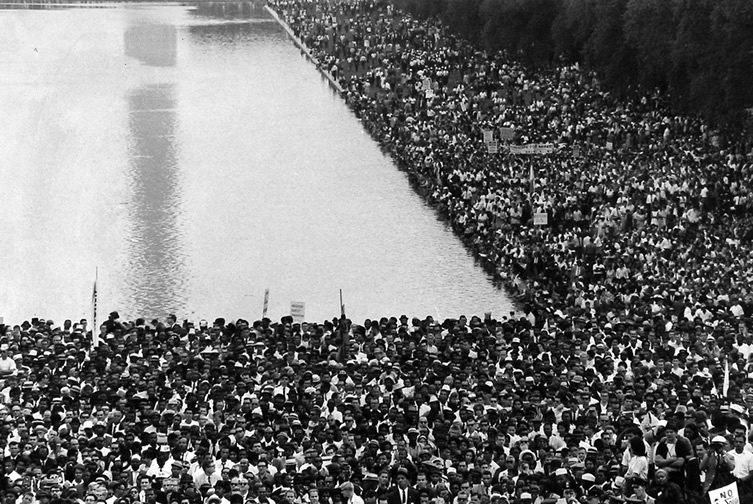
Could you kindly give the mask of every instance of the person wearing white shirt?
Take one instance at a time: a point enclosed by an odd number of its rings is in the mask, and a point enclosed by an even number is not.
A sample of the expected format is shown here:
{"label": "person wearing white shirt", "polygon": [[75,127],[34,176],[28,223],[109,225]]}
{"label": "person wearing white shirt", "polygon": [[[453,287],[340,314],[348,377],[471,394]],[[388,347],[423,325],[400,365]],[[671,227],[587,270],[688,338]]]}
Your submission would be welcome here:
{"label": "person wearing white shirt", "polygon": [[745,451],[745,436],[736,436],[734,440],[734,448],[727,453],[735,459],[735,466],[732,473],[740,485],[748,486],[750,481],[753,476],[753,453]]}
{"label": "person wearing white shirt", "polygon": [[8,356],[8,344],[3,344],[0,348],[0,378],[6,378],[4,377],[15,376],[17,373],[17,366],[14,360]]}
{"label": "person wearing white shirt", "polygon": [[364,504],[364,500],[360,496],[356,495],[354,491],[354,487],[352,483],[348,481],[341,484],[339,488],[342,494],[344,503],[347,504]]}
{"label": "person wearing white shirt", "polygon": [[214,460],[208,459],[202,464],[202,468],[196,471],[193,476],[194,484],[197,489],[203,485],[208,484],[213,488],[216,482],[221,479],[221,474],[215,470],[216,466]]}

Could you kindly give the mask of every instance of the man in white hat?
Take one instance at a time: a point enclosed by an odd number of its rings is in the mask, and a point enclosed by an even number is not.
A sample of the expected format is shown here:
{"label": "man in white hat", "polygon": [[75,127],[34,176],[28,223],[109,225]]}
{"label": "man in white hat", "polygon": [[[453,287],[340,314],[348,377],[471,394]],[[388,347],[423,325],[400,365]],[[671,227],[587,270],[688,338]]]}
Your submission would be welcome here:
{"label": "man in white hat", "polygon": [[720,435],[715,435],[711,441],[711,447],[706,453],[700,463],[700,470],[705,472],[705,478],[703,488],[704,495],[711,489],[719,488],[728,484],[734,481],[734,476],[731,474],[735,467],[735,460],[726,452],[727,441],[725,437]]}

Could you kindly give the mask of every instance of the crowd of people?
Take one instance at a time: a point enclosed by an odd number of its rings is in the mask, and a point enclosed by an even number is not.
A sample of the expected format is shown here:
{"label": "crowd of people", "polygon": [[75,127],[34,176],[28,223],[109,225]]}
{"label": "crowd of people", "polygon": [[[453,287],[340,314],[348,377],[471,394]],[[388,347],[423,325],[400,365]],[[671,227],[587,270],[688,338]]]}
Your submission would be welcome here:
{"label": "crowd of people", "polygon": [[[519,310],[497,318],[472,316],[443,320],[390,316],[358,323],[342,318],[322,323],[256,321],[121,320],[116,311],[99,327],[34,318],[17,325],[0,325],[0,491],[3,503],[318,504],[443,504],[706,503],[709,491],[736,481],[743,502],[753,501],[753,442],[748,421],[753,409],[753,263],[751,259],[753,162],[741,143],[728,143],[700,120],[669,114],[659,92],[620,101],[601,88],[595,76],[573,64],[532,72],[506,54],[483,51],[447,32],[437,20],[416,20],[383,0],[322,1],[274,0],[271,5],[344,88],[344,97],[365,126],[455,227],[475,253],[503,275],[519,300]],[[553,153],[513,154],[505,145],[554,144]]]}

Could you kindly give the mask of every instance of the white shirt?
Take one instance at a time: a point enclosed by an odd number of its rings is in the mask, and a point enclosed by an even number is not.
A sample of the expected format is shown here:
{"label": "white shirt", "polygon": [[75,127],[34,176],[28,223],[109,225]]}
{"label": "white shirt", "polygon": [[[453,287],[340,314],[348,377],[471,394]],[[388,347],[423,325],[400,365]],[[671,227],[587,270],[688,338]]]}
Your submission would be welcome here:
{"label": "white shirt", "polygon": [[736,450],[732,450],[727,453],[735,459],[735,467],[732,473],[736,478],[740,479],[749,475],[753,470],[753,454],[746,451],[737,454]]}
{"label": "white shirt", "polygon": [[15,375],[17,371],[17,366],[14,360],[9,357],[0,358],[0,375]]}

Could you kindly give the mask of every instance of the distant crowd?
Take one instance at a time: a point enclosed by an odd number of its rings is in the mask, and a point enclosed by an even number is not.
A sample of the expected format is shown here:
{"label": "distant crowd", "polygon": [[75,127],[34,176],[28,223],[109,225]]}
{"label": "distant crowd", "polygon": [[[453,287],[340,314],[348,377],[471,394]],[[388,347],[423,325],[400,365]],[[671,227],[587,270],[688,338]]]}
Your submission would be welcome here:
{"label": "distant crowd", "polygon": [[[708,492],[736,481],[742,502],[753,502],[753,437],[748,426],[753,407],[753,259],[753,162],[745,146],[728,142],[697,119],[670,115],[657,92],[622,102],[601,89],[595,76],[573,65],[531,72],[504,54],[483,52],[454,36],[435,20],[419,22],[383,1],[272,1],[271,5],[342,86],[346,100],[377,141],[415,181],[476,254],[504,278],[519,300],[519,310],[497,318],[463,317],[441,321],[428,317],[387,316],[358,323],[346,319],[309,323],[235,320],[121,319],[115,311],[97,328],[85,321],[32,320],[0,327],[0,495],[3,503],[318,504],[541,504],[602,503],[691,504],[709,502]],[[506,145],[553,144],[553,153],[512,154]]]}

